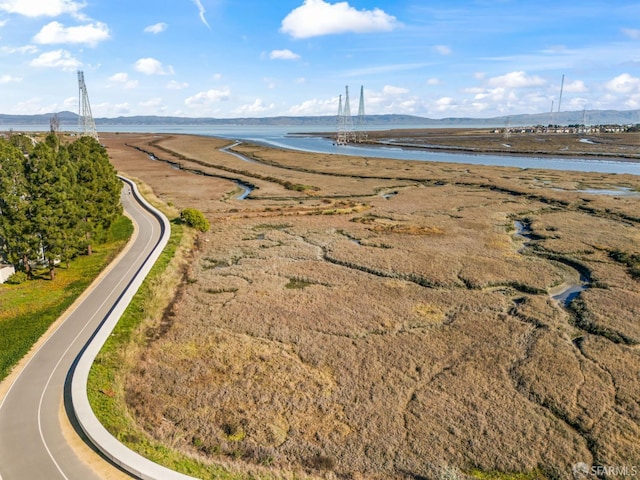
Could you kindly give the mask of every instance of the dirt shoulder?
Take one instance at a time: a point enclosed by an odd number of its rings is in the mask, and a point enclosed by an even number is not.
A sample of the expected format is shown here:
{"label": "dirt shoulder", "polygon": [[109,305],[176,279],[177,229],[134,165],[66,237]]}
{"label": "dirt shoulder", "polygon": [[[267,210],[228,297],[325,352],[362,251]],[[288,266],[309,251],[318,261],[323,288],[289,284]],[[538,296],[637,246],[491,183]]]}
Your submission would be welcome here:
{"label": "dirt shoulder", "polygon": [[[416,162],[293,152],[246,144],[233,148],[251,162],[218,151],[225,140],[181,135],[105,134],[102,138],[118,171],[142,179],[161,200],[180,209],[192,206],[204,212],[212,223],[212,231],[201,235],[185,281],[164,319],[163,333],[154,336],[133,370],[122,373],[129,411],[151,436],[187,453],[253,468],[268,466],[273,475],[284,478],[292,472],[349,478],[432,478],[456,471],[536,472],[543,477],[571,478],[571,466],[579,461],[611,465],[640,464],[640,387],[633,373],[640,369],[638,314],[640,310],[640,285],[622,259],[640,255],[639,177],[629,176]],[[575,281],[576,273],[564,259],[588,269],[594,283],[569,310],[557,304],[549,296],[556,286]],[[537,237],[527,248],[515,234],[514,220],[526,221]],[[239,181],[255,186],[247,200],[239,200]],[[620,190],[620,195],[597,195],[592,189]]]}

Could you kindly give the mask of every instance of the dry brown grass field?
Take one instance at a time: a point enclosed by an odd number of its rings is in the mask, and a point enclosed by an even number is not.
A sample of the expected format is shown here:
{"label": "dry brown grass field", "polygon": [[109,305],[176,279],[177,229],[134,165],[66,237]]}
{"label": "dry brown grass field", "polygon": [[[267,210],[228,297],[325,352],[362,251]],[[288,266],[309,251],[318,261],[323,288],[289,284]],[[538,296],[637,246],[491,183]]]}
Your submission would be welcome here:
{"label": "dry brown grass field", "polygon": [[[624,187],[640,191],[639,177],[404,161],[300,153],[242,144],[233,149],[253,159],[251,163],[217,150],[229,142],[193,136],[110,134],[102,135],[116,169],[148,183],[159,198],[179,208],[198,207],[211,221],[212,229],[199,237],[183,282],[159,327],[148,326],[146,349],[130,357],[121,374],[127,407],[151,436],[185,452],[220,460],[267,466],[274,472],[295,471],[328,478],[442,478],[475,470],[530,473],[547,478],[570,478],[573,463],[640,466],[640,276],[640,195],[595,195],[580,190]],[[591,285],[568,309],[552,299],[549,293],[579,280],[578,269],[590,275]],[[238,200],[236,180],[256,186],[247,200]],[[534,236],[530,241],[515,234],[515,221],[527,223]]]}

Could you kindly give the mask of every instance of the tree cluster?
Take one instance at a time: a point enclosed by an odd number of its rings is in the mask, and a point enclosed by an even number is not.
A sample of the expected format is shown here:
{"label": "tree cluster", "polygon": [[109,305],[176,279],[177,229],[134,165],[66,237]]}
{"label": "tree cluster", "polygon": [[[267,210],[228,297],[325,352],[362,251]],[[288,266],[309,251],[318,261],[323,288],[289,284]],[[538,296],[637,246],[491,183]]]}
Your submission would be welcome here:
{"label": "tree cluster", "polygon": [[123,212],[120,200],[121,184],[104,148],[92,137],[81,137],[68,144],[63,144],[55,134],[50,133],[43,142],[35,143],[25,135],[13,135],[7,140],[0,139],[0,257],[30,275],[33,262],[42,262],[48,266],[52,280],[55,274],[55,265],[59,262],[68,262],[81,253],[91,254],[91,243],[104,240],[111,223]]}

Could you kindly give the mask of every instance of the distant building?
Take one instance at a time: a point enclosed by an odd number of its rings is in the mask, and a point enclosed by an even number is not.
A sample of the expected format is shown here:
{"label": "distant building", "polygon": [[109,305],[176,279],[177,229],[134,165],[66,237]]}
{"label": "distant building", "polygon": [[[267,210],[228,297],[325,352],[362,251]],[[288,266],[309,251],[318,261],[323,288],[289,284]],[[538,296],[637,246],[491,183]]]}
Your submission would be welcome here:
{"label": "distant building", "polygon": [[5,283],[8,279],[9,277],[15,273],[15,268],[11,265],[0,264],[0,284]]}

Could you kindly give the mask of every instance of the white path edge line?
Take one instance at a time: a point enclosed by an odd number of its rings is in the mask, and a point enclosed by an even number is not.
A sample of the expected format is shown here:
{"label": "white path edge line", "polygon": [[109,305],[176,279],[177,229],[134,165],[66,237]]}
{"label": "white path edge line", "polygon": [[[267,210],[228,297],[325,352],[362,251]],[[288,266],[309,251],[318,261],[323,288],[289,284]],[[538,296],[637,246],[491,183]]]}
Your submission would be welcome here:
{"label": "white path edge line", "polygon": [[119,177],[131,186],[132,192],[141,203],[159,219],[164,228],[164,234],[157,247],[147,259],[141,268],[140,273],[132,282],[130,288],[123,292],[121,298],[79,360],[71,380],[71,403],[77,419],[83,431],[91,441],[105,456],[128,472],[144,480],[194,480],[194,478],[174,471],[153,462],[126,447],[110,434],[98,420],[90,406],[87,393],[87,385],[90,368],[95,358],[128,305],[167,244],[170,236],[170,227],[168,219],[160,212],[149,204],[139,193],[135,183],[124,177]]}
{"label": "white path edge line", "polygon": [[[55,459],[49,446],[44,437],[42,429],[42,407],[43,401],[51,381],[57,370],[60,364],[77,340],[87,328],[89,324],[93,322],[97,314],[109,300],[107,296],[96,311],[85,324],[62,354],[59,359],[46,382],[45,386],[41,395],[38,407],[38,427],[41,440],[49,456],[54,464],[65,480],[70,480],[63,471],[61,467]],[[121,285],[125,278],[121,278],[113,289],[111,293]],[[127,275],[135,267],[132,263],[127,270]],[[146,247],[151,242],[148,239]]]}

